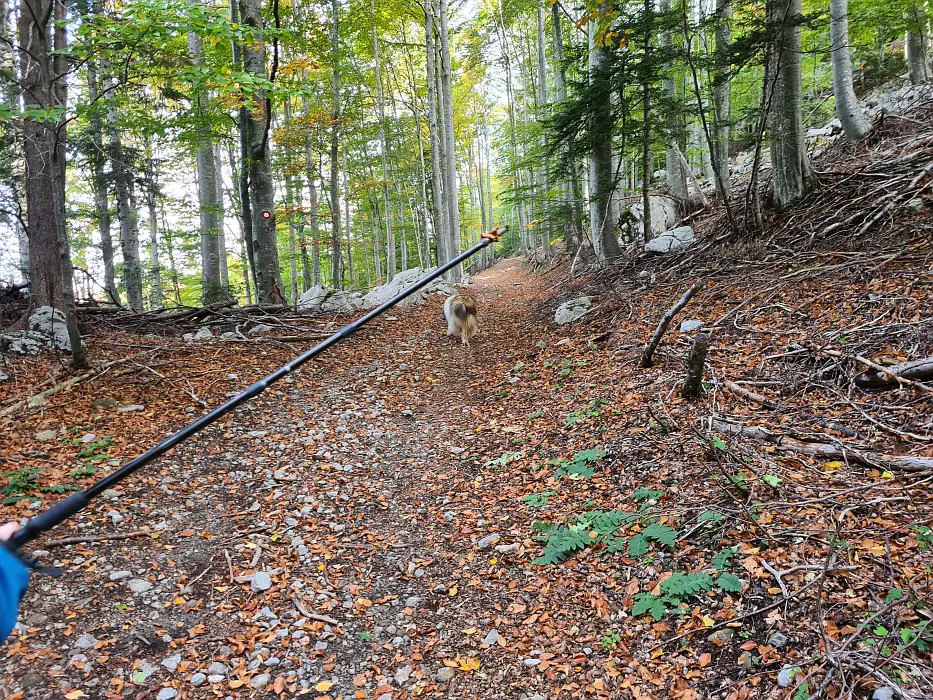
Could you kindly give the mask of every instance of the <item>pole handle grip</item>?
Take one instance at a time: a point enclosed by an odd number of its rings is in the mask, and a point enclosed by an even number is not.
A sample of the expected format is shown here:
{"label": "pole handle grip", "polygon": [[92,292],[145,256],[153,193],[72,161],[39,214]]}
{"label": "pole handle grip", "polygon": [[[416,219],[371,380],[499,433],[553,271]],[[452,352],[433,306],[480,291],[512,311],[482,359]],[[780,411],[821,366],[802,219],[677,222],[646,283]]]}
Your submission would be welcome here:
{"label": "pole handle grip", "polygon": [[27,523],[10,537],[8,544],[11,549],[17,550],[43,533],[51,529],[82,510],[89,504],[89,499],[85,491],[78,491],[30,519]]}

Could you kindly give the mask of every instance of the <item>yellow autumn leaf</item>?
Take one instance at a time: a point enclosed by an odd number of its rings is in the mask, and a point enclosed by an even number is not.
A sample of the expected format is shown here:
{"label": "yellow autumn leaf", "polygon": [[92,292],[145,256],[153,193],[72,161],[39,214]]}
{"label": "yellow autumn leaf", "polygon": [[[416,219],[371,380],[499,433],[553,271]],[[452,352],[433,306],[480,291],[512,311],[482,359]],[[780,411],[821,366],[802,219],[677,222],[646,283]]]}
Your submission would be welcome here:
{"label": "yellow autumn leaf", "polygon": [[232,689],[237,689],[245,685],[245,680],[236,679],[229,682],[229,687]]}
{"label": "yellow autumn leaf", "polygon": [[79,690],[75,690],[70,692],[65,695],[66,700],[77,700],[83,697],[88,697],[83,691]]}
{"label": "yellow autumn leaf", "polygon": [[472,635],[473,634],[477,631],[475,627],[471,627],[462,630],[463,633],[468,635]]}
{"label": "yellow autumn leaf", "polygon": [[830,461],[824,465],[826,470],[833,470],[843,466],[843,463],[839,461]]}
{"label": "yellow autumn leaf", "polygon": [[450,597],[456,596],[458,591],[458,587],[454,586],[450,587],[448,592]]}
{"label": "yellow autumn leaf", "polygon": [[494,557],[490,560],[490,564],[493,565],[494,565],[497,563],[497,559],[498,558]]}
{"label": "yellow autumn leaf", "polygon": [[324,692],[328,691],[332,686],[333,688],[333,683],[329,681],[321,681],[315,685],[315,690],[319,692]]}
{"label": "yellow autumn leaf", "polygon": [[888,471],[884,471],[882,474],[882,478],[885,479],[894,479],[895,475],[892,472]]}
{"label": "yellow autumn leaf", "polygon": [[705,627],[711,627],[715,624],[713,619],[709,616],[708,615],[704,615],[702,619]]}
{"label": "yellow autumn leaf", "polygon": [[445,666],[452,668],[457,668],[458,664],[456,660],[446,659],[444,659],[443,662]]}

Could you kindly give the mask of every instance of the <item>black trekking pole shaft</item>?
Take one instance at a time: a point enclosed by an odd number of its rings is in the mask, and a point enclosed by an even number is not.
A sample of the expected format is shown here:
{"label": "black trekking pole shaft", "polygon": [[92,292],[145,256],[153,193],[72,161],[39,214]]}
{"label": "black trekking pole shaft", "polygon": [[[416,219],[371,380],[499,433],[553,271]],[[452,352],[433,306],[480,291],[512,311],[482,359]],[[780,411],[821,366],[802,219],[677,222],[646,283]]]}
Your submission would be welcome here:
{"label": "black trekking pole shaft", "polygon": [[240,405],[256,397],[269,387],[343,339],[351,335],[364,325],[498,239],[505,227],[483,235],[482,240],[450,261],[439,267],[391,299],[385,302],[356,321],[342,328],[312,348],[266,377],[256,382],[239,394],[185,427],[159,444],[127,463],[119,469],[82,491],[77,492],[27,521],[25,525],[14,533],[6,544],[11,549],[16,550],[85,508],[93,498],[122,481],[129,476],[232,411]]}

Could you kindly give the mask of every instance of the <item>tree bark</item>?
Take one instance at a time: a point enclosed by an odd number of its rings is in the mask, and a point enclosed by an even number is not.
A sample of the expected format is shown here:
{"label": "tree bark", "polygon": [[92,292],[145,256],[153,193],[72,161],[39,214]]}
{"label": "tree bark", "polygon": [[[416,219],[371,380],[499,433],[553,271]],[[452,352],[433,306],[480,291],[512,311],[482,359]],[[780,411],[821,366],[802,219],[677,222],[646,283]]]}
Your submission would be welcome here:
{"label": "tree bark", "polygon": [[688,361],[687,373],[683,388],[683,395],[686,397],[696,397],[701,393],[705,367],[705,362],[709,348],[709,335],[705,333],[700,333],[695,338]]}
{"label": "tree bark", "polygon": [[[379,48],[378,29],[374,21],[373,32],[373,41],[377,96],[377,104],[379,124],[378,130],[382,171],[382,188],[384,204],[387,245],[387,252],[386,261],[389,279],[397,273],[396,246],[395,236],[393,232],[389,200],[388,174],[386,160],[386,141],[385,116]],[[375,17],[376,7],[375,0],[371,4],[373,14]]]}
{"label": "tree bark", "polygon": [[867,136],[871,128],[860,106],[854,91],[848,28],[848,0],[830,0],[830,49],[833,74],[833,85],[835,101],[835,112],[841,123],[844,132],[849,140],[855,142]]}
{"label": "tree bark", "polygon": [[[456,137],[454,126],[451,55],[449,45],[448,18],[448,0],[439,0],[441,71],[441,88],[444,107],[444,124],[446,149],[445,158],[446,175],[445,186],[445,195],[449,225],[447,250],[448,258],[444,262],[454,258],[461,252],[459,202],[457,174]],[[448,274],[452,282],[459,282],[462,277],[462,265],[456,265]]]}
{"label": "tree bark", "polygon": [[772,66],[770,73],[774,81],[769,120],[771,148],[774,204],[779,211],[785,211],[802,198],[808,191],[811,177],[809,159],[806,149],[802,110],[801,16],[802,12],[801,0],[766,0],[768,23],[774,37],[774,48],[771,53]]}
{"label": "tree bark", "polygon": [[590,111],[591,146],[589,158],[591,201],[590,208],[592,241],[598,257],[603,260],[610,260],[619,256],[621,252],[615,230],[616,226],[610,214],[615,189],[612,146],[614,126],[611,107],[612,91],[610,76],[611,49],[605,46],[597,46],[595,38],[595,22],[590,22],[588,26],[589,42],[589,75],[591,100]]}
{"label": "tree bark", "polygon": [[427,99],[428,105],[429,136],[432,164],[432,174],[431,178],[432,200],[431,211],[438,264],[449,259],[446,245],[448,237],[442,201],[442,176],[440,160],[440,139],[437,112],[437,104],[434,31],[434,11],[433,0],[426,0],[425,5],[426,13],[425,26],[426,48]]}
{"label": "tree bark", "polygon": [[218,235],[217,240],[217,246],[221,288],[225,299],[230,297],[228,264],[225,231],[224,187],[221,152],[219,144],[215,144],[214,150],[217,218]]}
{"label": "tree bark", "polygon": [[[312,261],[312,269],[313,285],[322,286],[320,250],[319,211],[317,181],[320,176],[320,168],[315,167],[313,150],[310,139],[306,144],[305,157],[305,166],[309,192],[310,204],[309,216],[311,233]],[[304,107],[306,114],[310,114],[310,102],[305,98]]]}
{"label": "tree bark", "polygon": [[341,161],[343,177],[344,207],[344,229],[346,245],[346,264],[347,280],[350,288],[354,288],[356,284],[351,233],[351,227],[350,210],[348,173],[346,155],[346,147],[341,153]]}
{"label": "tree bark", "polygon": [[717,184],[721,183],[721,189],[727,191],[731,182],[729,163],[731,139],[731,64],[728,53],[731,42],[731,27],[733,11],[732,0],[717,0],[716,9],[718,14],[715,32],[715,46],[713,88],[714,104],[714,146],[716,150],[715,166],[718,171],[718,180]]}
{"label": "tree bark", "polygon": [[156,167],[149,144],[147,143],[147,155],[148,159],[146,175],[147,179],[146,196],[149,221],[150,243],[151,307],[156,308],[162,307],[164,303],[159,256],[159,237],[156,200],[157,182]]}
{"label": "tree bark", "polygon": [[[250,195],[256,269],[257,304],[285,304],[283,289],[280,272],[274,202],[274,191],[268,133],[271,111],[266,89],[254,86],[251,93],[252,108],[247,120],[249,156],[248,160]],[[245,71],[266,80],[266,50],[259,33],[263,27],[261,0],[240,0],[242,22],[257,34],[242,47]]]}
{"label": "tree bark", "polygon": [[[258,292],[256,270],[255,241],[253,229],[253,217],[250,199],[249,174],[249,131],[250,117],[248,109],[245,105],[246,99],[243,95],[243,105],[238,109],[237,122],[240,157],[240,166],[236,180],[240,201],[240,220],[246,257],[253,288]],[[239,41],[232,40],[232,57],[235,70],[242,70],[242,50]],[[239,24],[239,0],[230,0],[231,23]],[[230,155],[231,168],[237,173],[235,159],[231,148]]]}
{"label": "tree bark", "polygon": [[[670,195],[680,200],[686,199],[688,195],[687,186],[687,175],[684,171],[680,155],[680,145],[684,139],[684,132],[681,114],[682,110],[672,60],[668,60],[664,63],[662,75],[662,90],[665,100],[666,159],[666,180]],[[662,50],[668,58],[673,55],[673,38],[671,29],[665,29],[661,34],[660,42]],[[671,0],[660,0],[659,10],[663,16],[671,12]]]}
{"label": "tree bark", "polygon": [[332,115],[330,157],[331,237],[332,258],[331,262],[333,286],[338,289],[343,287],[343,269],[341,251],[340,228],[340,205],[338,188],[340,97],[340,88],[338,63],[339,59],[339,25],[338,0],[332,0],[332,31],[331,35],[332,69],[331,81],[332,97]]}
{"label": "tree bark", "polygon": [[930,78],[926,55],[926,20],[923,5],[915,4],[910,7],[907,14],[908,28],[905,41],[905,56],[908,68],[909,78],[912,84],[917,85],[924,83]]}

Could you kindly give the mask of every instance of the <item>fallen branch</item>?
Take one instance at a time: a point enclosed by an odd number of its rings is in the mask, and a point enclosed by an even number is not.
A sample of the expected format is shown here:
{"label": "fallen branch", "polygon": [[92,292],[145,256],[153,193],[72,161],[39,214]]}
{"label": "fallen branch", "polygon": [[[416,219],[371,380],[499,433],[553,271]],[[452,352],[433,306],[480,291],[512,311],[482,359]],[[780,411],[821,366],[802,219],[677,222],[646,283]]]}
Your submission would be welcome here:
{"label": "fallen branch", "polygon": [[312,613],[308,611],[297,596],[293,596],[292,601],[297,611],[304,617],[311,620],[322,622],[336,626],[340,624],[339,621],[331,617]]}
{"label": "fallen branch", "polygon": [[70,537],[51,541],[46,543],[45,547],[50,548],[69,545],[114,540],[122,540],[151,535],[151,529],[147,527],[136,531],[125,533],[120,533],[104,535],[90,535]]}
{"label": "fallen branch", "polygon": [[782,451],[811,456],[818,456],[842,460],[877,469],[916,472],[933,471],[933,458],[915,457],[879,453],[825,443],[806,442],[775,433],[757,426],[745,426],[716,419],[711,419],[711,429],[730,436],[739,436],[776,445]]}
{"label": "fallen branch", "polygon": [[819,352],[830,357],[857,361],[878,372],[889,378],[893,382],[920,390],[933,395],[933,388],[921,382],[910,379],[895,373],[892,369],[886,368],[860,355],[848,355],[839,351],[826,349],[821,349]]}
{"label": "fallen branch", "polygon": [[669,326],[675,315],[685,307],[692,297],[696,295],[705,284],[705,280],[701,279],[694,283],[683,295],[674,306],[663,315],[652,338],[646,347],[642,356],[641,367],[650,367],[652,364],[652,357],[664,334]]}
{"label": "fallen branch", "polygon": [[855,378],[855,384],[859,387],[865,389],[878,389],[889,388],[898,381],[892,377],[901,377],[902,379],[920,381],[933,380],[933,356],[898,364],[886,368],[887,372],[867,371]]}

